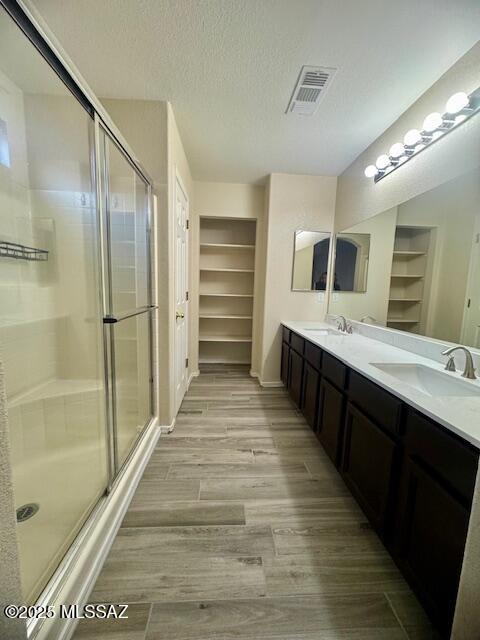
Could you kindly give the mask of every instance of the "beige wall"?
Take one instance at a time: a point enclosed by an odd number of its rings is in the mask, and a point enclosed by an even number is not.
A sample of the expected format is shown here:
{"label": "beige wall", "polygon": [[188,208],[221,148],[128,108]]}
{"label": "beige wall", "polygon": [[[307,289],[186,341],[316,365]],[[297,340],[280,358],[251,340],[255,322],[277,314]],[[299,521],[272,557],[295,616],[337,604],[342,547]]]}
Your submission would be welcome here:
{"label": "beige wall", "polygon": [[327,309],[326,295],[322,292],[295,292],[291,291],[294,244],[294,232],[298,229],[317,231],[332,231],[334,222],[335,200],[337,178],[331,177],[279,174],[272,174],[269,182],[265,285],[264,290],[265,296],[262,335],[262,350],[260,368],[260,378],[263,383],[278,383],[280,379],[280,363],[281,339],[280,324],[282,320],[323,320]]}
{"label": "beige wall", "polygon": [[194,181],[194,205],[191,211],[191,223],[192,233],[191,238],[193,253],[191,260],[192,268],[191,273],[192,299],[191,306],[192,321],[191,328],[191,365],[192,371],[198,368],[198,325],[199,259],[199,222],[201,216],[224,217],[253,219],[257,221],[256,237],[255,266],[254,299],[252,333],[252,357],[251,370],[256,374],[259,370],[261,329],[263,310],[263,296],[265,241],[265,225],[264,220],[265,198],[265,187],[261,186],[239,183],[226,183],[204,182]]}

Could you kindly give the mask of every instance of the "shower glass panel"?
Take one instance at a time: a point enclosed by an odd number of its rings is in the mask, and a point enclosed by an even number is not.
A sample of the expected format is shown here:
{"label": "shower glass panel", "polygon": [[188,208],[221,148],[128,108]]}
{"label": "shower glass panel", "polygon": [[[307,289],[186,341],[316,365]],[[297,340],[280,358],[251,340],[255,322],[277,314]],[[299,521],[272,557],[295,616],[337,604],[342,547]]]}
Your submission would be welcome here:
{"label": "shower glass panel", "polygon": [[19,514],[18,535],[24,597],[30,604],[39,595],[107,485],[107,468],[102,309],[100,300],[99,235],[91,161],[93,123],[89,115],[69,92],[44,59],[0,7],[0,357],[5,369],[9,430],[11,443],[15,499]]}
{"label": "shower glass panel", "polygon": [[148,305],[148,263],[147,244],[148,186],[128,161],[119,148],[107,138],[106,143],[108,183],[107,213],[109,217],[110,234],[112,314],[123,314]]}
{"label": "shower glass panel", "polygon": [[108,303],[106,311],[110,320],[109,324],[112,368],[111,377],[114,436],[115,466],[117,471],[123,465],[139,435],[151,418],[151,361],[149,211],[149,186],[106,131],[100,126],[100,148],[104,156],[102,182],[103,186],[109,249],[106,253],[110,260],[107,270],[111,275],[109,289],[106,296]]}
{"label": "shower glass panel", "polygon": [[150,329],[148,312],[131,317],[112,325],[115,359],[116,430],[118,461],[118,466],[122,465],[129,453],[133,444],[150,418],[150,386],[149,333]]}

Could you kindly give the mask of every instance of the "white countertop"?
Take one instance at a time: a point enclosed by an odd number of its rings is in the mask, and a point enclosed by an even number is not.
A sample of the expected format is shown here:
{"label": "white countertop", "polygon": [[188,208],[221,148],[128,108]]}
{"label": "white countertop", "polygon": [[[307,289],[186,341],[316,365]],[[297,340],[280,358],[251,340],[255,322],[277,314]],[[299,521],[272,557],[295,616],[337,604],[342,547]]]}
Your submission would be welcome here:
{"label": "white countertop", "polygon": [[375,367],[370,363],[401,363],[420,364],[462,380],[460,373],[447,373],[442,364],[416,354],[370,338],[356,334],[344,334],[316,335],[307,329],[333,329],[332,325],[321,322],[286,321],[282,324],[337,358],[353,369],[420,411],[479,448],[480,448],[480,379],[466,382],[477,387],[479,391],[479,397],[461,396],[433,397]]}

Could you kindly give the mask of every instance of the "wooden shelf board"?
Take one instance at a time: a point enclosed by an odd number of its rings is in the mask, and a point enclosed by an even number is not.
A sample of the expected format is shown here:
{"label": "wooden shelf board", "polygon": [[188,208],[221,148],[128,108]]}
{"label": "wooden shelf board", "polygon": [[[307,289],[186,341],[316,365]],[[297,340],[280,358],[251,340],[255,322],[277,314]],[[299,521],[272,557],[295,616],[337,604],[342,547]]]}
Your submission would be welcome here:
{"label": "wooden shelf board", "polygon": [[413,319],[391,318],[387,318],[387,324],[392,323],[397,324],[401,323],[408,324],[416,324],[420,322],[420,320],[418,319]]}
{"label": "wooden shelf board", "polygon": [[200,268],[200,271],[211,272],[227,272],[248,273],[254,273],[254,269],[229,268]]}
{"label": "wooden shelf board", "polygon": [[255,249],[255,245],[245,244],[238,244],[216,243],[200,243],[200,248],[214,248],[237,249],[246,249],[251,250]]}
{"label": "wooden shelf board", "polygon": [[248,360],[229,359],[227,358],[213,357],[211,358],[199,358],[199,364],[227,364],[250,365],[252,361]]}
{"label": "wooden shelf board", "polygon": [[389,298],[389,301],[392,302],[418,302],[416,303],[422,302],[422,299],[414,298]]}
{"label": "wooden shelf board", "polygon": [[206,297],[226,297],[253,298],[253,294],[249,294],[229,293],[206,293],[200,292],[199,296]]}
{"label": "wooden shelf board", "polygon": [[252,336],[216,335],[199,335],[199,342],[237,342],[241,343],[246,342],[252,342]]}
{"label": "wooden shelf board", "polygon": [[414,278],[419,279],[424,278],[424,275],[422,274],[391,274],[391,278]]}
{"label": "wooden shelf board", "polygon": [[426,255],[426,252],[422,251],[418,251],[400,250],[394,250],[392,255],[407,256],[413,256]]}
{"label": "wooden shelf board", "polygon": [[230,319],[249,320],[253,319],[253,316],[249,315],[239,315],[229,314],[231,315],[225,314],[199,314],[199,318],[202,319]]}

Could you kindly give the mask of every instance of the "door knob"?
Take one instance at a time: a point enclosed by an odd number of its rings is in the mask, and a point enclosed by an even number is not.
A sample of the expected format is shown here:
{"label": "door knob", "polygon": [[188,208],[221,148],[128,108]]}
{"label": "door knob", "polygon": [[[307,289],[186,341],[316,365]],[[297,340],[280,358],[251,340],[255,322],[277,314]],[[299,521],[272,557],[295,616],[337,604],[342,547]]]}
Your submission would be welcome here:
{"label": "door knob", "polygon": [[177,311],[176,314],[176,320],[181,319],[185,318],[184,313],[181,313]]}

